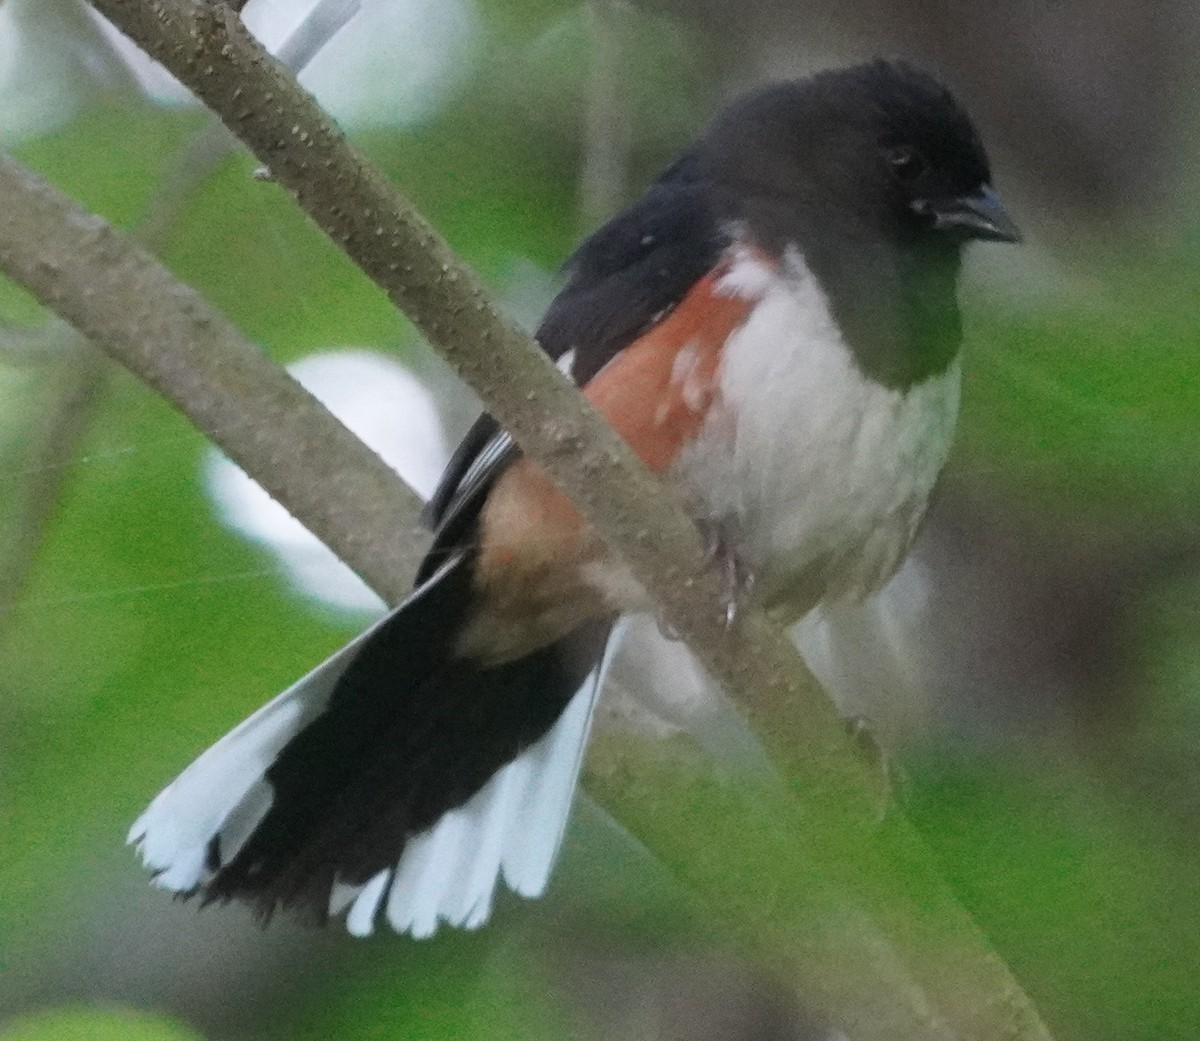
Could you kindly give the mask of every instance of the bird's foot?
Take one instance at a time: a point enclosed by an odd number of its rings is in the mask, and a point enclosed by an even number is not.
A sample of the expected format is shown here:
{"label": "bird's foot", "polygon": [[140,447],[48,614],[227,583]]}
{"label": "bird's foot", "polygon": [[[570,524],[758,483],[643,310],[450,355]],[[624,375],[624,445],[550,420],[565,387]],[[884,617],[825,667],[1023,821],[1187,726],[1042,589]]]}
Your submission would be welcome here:
{"label": "bird's foot", "polygon": [[[725,606],[724,619],[726,628],[732,628],[755,588],[755,574],[738,551],[734,540],[727,525],[722,521],[711,519],[697,520],[697,525],[704,539],[706,552],[706,565],[719,569],[722,585],[722,601]],[[669,640],[678,640],[679,636],[665,620],[659,617],[658,626],[660,633]]]}
{"label": "bird's foot", "polygon": [[702,519],[697,523],[705,540],[707,560],[710,566],[718,567],[721,575],[726,627],[732,627],[754,591],[755,575],[752,569],[741,555],[727,525],[723,521],[712,519]]}

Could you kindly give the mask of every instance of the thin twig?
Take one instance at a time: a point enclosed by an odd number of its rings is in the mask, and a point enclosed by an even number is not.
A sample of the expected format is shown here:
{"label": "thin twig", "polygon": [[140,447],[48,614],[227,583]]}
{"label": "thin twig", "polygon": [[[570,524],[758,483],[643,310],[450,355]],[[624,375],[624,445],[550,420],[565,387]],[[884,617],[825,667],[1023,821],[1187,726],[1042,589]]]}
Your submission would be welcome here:
{"label": "thin twig", "polygon": [[622,0],[589,0],[585,9],[590,43],[580,188],[580,209],[583,226],[590,230],[612,215],[625,199],[628,172],[631,135],[627,109],[621,92],[622,74],[621,33],[625,12]]}
{"label": "thin twig", "polygon": [[277,60],[297,74],[307,66],[312,60],[361,9],[361,0],[319,0],[304,19],[279,47],[276,54]]}
{"label": "thin twig", "polygon": [[43,366],[40,374],[53,379],[53,386],[33,437],[33,447],[23,462],[25,476],[19,485],[0,549],[0,616],[6,614],[19,600],[28,583],[39,550],[70,471],[65,465],[75,458],[77,448],[87,430],[103,392],[108,361],[68,327],[60,325],[46,339],[54,339],[53,363]]}
{"label": "thin twig", "polygon": [[61,362],[67,358],[72,345],[64,341],[61,324],[52,321],[33,326],[0,324],[0,362],[16,365],[43,365]]}

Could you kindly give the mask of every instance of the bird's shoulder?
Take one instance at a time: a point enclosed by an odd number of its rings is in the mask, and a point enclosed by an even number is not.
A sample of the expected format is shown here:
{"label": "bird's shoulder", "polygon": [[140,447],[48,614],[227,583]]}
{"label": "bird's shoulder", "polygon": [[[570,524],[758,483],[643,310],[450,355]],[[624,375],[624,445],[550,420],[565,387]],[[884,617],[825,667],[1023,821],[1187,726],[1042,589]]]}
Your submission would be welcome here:
{"label": "bird's shoulder", "polygon": [[555,360],[574,351],[570,375],[583,386],[613,357],[668,314],[685,297],[694,284],[713,268],[729,243],[729,234],[716,213],[709,184],[694,172],[686,156],[677,162],[634,203],[588,237],[564,264],[568,280],[547,311],[536,335],[540,344]]}
{"label": "bird's shoulder", "polygon": [[[717,265],[731,241],[712,204],[711,193],[690,155],[684,154],[640,198],[585,239],[564,264],[566,282],[549,307],[535,336],[540,345],[578,385],[585,386],[623,351],[670,315],[696,284]],[[489,414],[475,422],[455,453],[426,509],[426,521],[438,532],[427,568],[434,568],[446,550],[468,538],[489,488],[519,453],[511,439]]]}

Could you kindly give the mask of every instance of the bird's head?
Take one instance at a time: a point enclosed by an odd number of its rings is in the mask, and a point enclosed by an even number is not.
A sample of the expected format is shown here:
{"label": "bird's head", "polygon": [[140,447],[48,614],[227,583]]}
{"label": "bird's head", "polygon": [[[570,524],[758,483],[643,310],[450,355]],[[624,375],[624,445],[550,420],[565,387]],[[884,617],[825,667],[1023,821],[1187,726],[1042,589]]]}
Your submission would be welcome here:
{"label": "bird's head", "polygon": [[717,117],[706,136],[704,150],[711,176],[742,195],[802,210],[808,223],[868,239],[876,236],[892,242],[958,246],[970,239],[1017,241],[1021,235],[992,188],[989,161],[974,125],[951,93],[936,79],[902,62],[878,60],[846,69],[820,73],[808,79],[769,86],[740,98]]}

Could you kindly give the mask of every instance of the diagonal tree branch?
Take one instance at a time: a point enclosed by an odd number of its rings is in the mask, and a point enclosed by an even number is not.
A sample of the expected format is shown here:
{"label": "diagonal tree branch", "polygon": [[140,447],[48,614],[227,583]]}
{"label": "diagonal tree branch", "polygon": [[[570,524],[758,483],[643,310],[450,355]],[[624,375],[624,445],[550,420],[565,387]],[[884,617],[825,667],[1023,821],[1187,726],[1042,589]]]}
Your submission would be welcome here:
{"label": "diagonal tree branch", "polygon": [[[72,459],[103,396],[111,366],[74,332],[53,326],[25,339],[27,353],[55,362],[55,370],[44,370],[51,384],[44,419],[34,433],[24,481],[17,490],[16,508],[0,542],[0,620],[19,600],[35,568],[43,539],[68,478],[65,464]],[[147,213],[133,232],[134,239],[154,253],[161,253],[177,221],[180,209],[224,159],[239,150],[240,142],[218,121],[212,119],[180,149],[149,201]],[[277,58],[297,75],[361,8],[361,0],[320,0],[280,47]],[[95,46],[103,52],[109,74],[125,76],[128,94],[138,91],[125,63],[81,5],[73,3],[64,8],[80,29],[97,38]],[[13,350],[9,336],[0,344],[7,354]],[[229,5],[240,12],[246,0]]]}
{"label": "diagonal tree branch", "polygon": [[81,210],[0,151],[0,267],[101,348],[174,403],[223,450],[335,549],[345,562],[393,602],[406,593],[424,534],[396,519],[416,520],[420,503],[386,465],[197,293],[176,281],[154,258],[99,219]]}
{"label": "diagonal tree branch", "polygon": [[[764,792],[762,804],[781,807],[773,826],[805,851],[803,879],[827,878],[815,907],[801,881],[754,905],[773,908],[780,920],[764,941],[775,954],[791,958],[800,946],[838,986],[824,991],[832,1014],[862,1038],[1048,1039],[1032,1006],[947,891],[912,829],[895,816],[879,827],[875,806],[878,778],[853,754],[831,707],[819,695],[783,634],[753,611],[732,636],[723,630],[715,578],[704,574],[698,536],[684,512],[528,340],[501,322],[474,275],[343,138],[287,74],[259,49],[228,10],[174,0],[96,0],[96,5],[203,97],[252,148],[311,215],[412,318],[626,559],[713,675],[747,708],[794,788],[782,799]],[[9,160],[0,161],[0,266],[176,402],[381,593],[395,601],[409,572],[408,534],[391,524],[409,509],[394,477],[311,399],[264,372],[265,359],[195,295],[173,283],[164,270]],[[683,879],[701,882],[719,900],[702,848],[685,846],[699,861],[679,865]],[[661,796],[635,775],[619,802],[653,808]],[[798,944],[818,921],[829,934],[825,944]],[[660,828],[650,845],[669,850],[679,844]],[[741,905],[754,889],[753,866],[746,865]],[[838,915],[834,890],[854,894]],[[836,963],[849,950],[855,971]]]}

